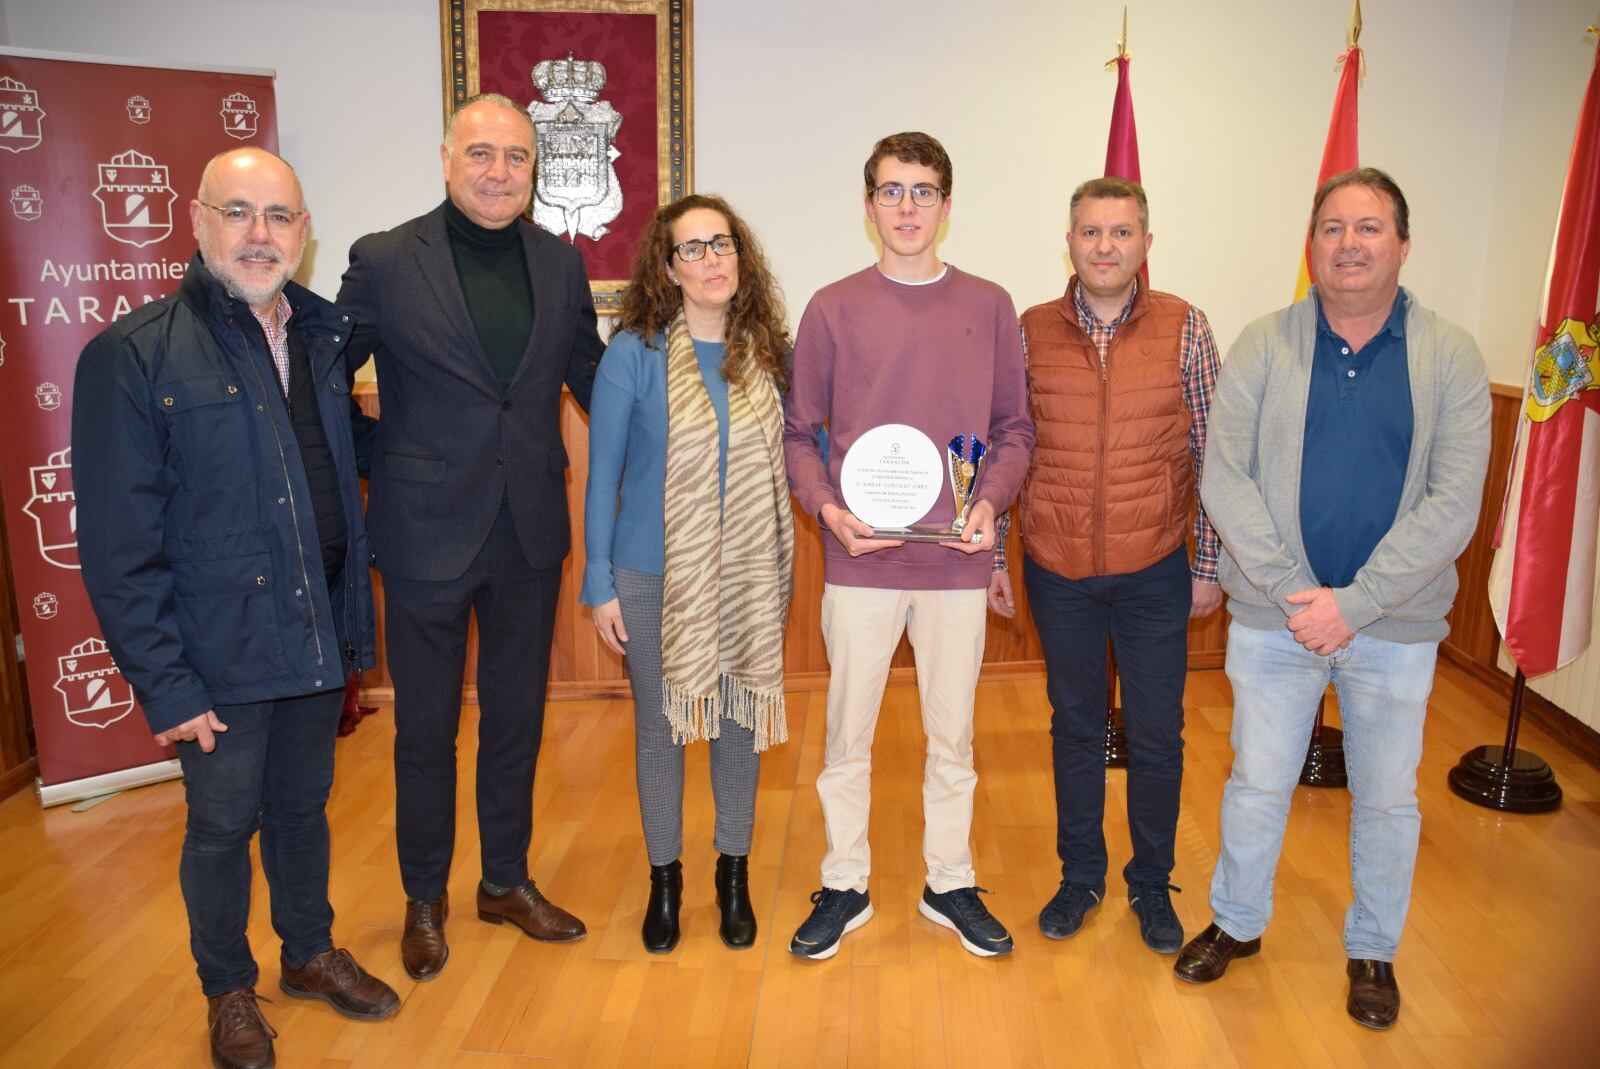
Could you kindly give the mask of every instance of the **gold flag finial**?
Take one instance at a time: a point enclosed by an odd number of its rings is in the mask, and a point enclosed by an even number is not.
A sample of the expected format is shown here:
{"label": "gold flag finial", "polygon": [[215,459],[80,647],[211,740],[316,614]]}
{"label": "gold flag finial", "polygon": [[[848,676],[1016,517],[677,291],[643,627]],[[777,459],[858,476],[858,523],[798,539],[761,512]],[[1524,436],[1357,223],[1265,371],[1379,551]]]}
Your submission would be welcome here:
{"label": "gold flag finial", "polygon": [[1119,60],[1132,58],[1127,49],[1128,32],[1127,27],[1127,8],[1125,4],[1123,15],[1121,36],[1116,40],[1116,55],[1105,64],[1106,69],[1113,69]]}
{"label": "gold flag finial", "polygon": [[1362,20],[1360,4],[1360,0],[1354,0],[1347,36],[1348,47],[1354,47],[1358,45],[1362,27]]}

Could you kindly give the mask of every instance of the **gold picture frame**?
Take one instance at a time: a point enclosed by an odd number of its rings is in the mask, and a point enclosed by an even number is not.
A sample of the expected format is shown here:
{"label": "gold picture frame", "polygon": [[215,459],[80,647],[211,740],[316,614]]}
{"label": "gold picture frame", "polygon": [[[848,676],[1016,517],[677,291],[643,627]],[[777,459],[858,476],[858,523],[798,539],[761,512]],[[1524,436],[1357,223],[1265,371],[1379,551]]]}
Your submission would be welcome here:
{"label": "gold picture frame", "polygon": [[[596,309],[614,315],[627,282],[638,237],[653,210],[693,190],[692,0],[440,0],[444,112],[446,119],[469,97],[484,91],[500,92],[528,106],[539,130],[540,176],[530,213],[534,221],[574,244],[584,255]],[[608,218],[611,197],[621,206]]]}

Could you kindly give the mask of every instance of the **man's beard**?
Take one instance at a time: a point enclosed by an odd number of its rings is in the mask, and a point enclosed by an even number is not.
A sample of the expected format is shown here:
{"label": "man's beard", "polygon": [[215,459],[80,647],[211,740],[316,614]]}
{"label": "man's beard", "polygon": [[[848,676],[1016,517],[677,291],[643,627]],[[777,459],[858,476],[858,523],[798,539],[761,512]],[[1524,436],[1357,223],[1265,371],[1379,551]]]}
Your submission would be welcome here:
{"label": "man's beard", "polygon": [[[270,245],[254,244],[239,247],[229,255],[202,247],[202,258],[207,268],[224,286],[229,295],[253,307],[271,303],[298,269],[303,255],[296,256],[293,263],[286,263],[281,252]],[[239,276],[233,271],[233,264],[238,260],[252,255],[264,255],[273,259],[278,268],[269,282],[254,283]]]}

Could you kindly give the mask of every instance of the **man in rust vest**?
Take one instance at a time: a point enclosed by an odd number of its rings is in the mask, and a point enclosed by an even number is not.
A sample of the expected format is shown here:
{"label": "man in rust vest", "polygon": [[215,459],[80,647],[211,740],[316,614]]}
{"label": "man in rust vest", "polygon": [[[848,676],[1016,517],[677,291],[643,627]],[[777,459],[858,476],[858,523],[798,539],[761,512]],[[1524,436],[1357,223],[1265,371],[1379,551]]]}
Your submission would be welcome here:
{"label": "man in rust vest", "polygon": [[[1216,578],[1217,540],[1196,498],[1218,356],[1205,314],[1176,296],[1149,290],[1139,273],[1151,243],[1146,196],[1139,184],[1111,176],[1086,182],[1072,194],[1068,242],[1074,274],[1063,297],[1028,310],[1022,320],[1037,441],[1020,506],[1025,584],[1047,667],[1062,883],[1038,919],[1043,934],[1058,940],[1072,935],[1104,897],[1108,861],[1103,831],[1107,637],[1115,643],[1130,750],[1126,798],[1134,854],[1123,871],[1143,941],[1158,953],[1177,953],[1184,935],[1169,896],[1181,778],[1188,619],[1215,611],[1222,600]],[[1004,560],[998,558],[988,600],[995,612],[1012,615],[1012,591]],[[1197,550],[1191,565],[1185,543],[1192,517]]]}

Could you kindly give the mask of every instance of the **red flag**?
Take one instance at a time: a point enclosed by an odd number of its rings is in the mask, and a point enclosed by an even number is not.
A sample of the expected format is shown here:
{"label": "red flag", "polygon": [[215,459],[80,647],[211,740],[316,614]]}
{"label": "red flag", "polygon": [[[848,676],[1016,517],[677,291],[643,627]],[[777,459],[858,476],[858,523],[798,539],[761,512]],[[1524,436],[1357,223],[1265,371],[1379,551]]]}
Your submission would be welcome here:
{"label": "red flag", "polygon": [[[1125,51],[1126,28],[1124,25],[1124,39],[1118,42],[1119,54],[1113,61],[1117,65],[1118,82],[1113,105],[1107,148],[1104,175],[1110,177],[1122,177],[1137,183],[1141,181],[1136,127],[1129,78],[1130,55]],[[1140,285],[1149,288],[1149,269],[1147,258],[1140,268]]]}
{"label": "red flag", "polygon": [[[1334,175],[1359,167],[1358,138],[1358,89],[1363,62],[1360,48],[1352,43],[1339,61],[1344,68],[1337,90],[1321,165],[1318,173],[1317,188]],[[1310,271],[1309,236],[1303,252],[1295,294],[1297,301],[1305,298],[1314,279]],[[1353,35],[1359,35],[1359,22],[1353,24]],[[1355,17],[1359,20],[1359,8]]]}
{"label": "red flag", "polygon": [[1135,182],[1141,181],[1136,127],[1129,78],[1130,57],[1124,53],[1114,59],[1119,77],[1113,105],[1104,172],[1105,176],[1123,177]]}
{"label": "red flag", "polygon": [[1579,117],[1560,208],[1516,444],[1489,583],[1491,605],[1505,641],[1522,672],[1531,677],[1559,668],[1581,655],[1589,645],[1594,594],[1597,522],[1600,518],[1600,313],[1596,310],[1600,288],[1600,59],[1597,55]]}

